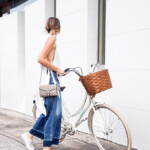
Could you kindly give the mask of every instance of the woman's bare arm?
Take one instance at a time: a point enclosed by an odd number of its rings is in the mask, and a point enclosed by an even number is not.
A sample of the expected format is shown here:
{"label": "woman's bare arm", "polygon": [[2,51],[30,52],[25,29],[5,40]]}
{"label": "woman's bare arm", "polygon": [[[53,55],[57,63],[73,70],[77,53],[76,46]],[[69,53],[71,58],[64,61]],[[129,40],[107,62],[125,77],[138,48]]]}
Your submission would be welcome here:
{"label": "woman's bare arm", "polygon": [[44,46],[44,47],[40,53],[38,58],[37,61],[39,63],[48,68],[57,72],[58,72],[59,68],[57,67],[47,60],[47,57],[49,53],[51,56],[52,49],[54,45],[55,41],[55,37],[48,37]]}

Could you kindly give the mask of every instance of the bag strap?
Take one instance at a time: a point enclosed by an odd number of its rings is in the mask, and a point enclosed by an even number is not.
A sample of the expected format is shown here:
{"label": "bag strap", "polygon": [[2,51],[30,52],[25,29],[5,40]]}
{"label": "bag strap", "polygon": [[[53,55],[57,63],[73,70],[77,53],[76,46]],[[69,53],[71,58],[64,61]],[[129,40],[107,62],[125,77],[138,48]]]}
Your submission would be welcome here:
{"label": "bag strap", "polygon": [[[53,80],[54,84],[56,84],[56,81],[53,74],[53,71],[49,69],[51,73]],[[39,87],[41,83],[42,70],[43,66],[44,65],[41,65],[41,72],[40,76]],[[49,74],[48,70],[47,68],[47,71]]]}
{"label": "bag strap", "polygon": [[42,68],[43,66],[41,64],[41,72],[40,76],[39,87],[41,82]]}
{"label": "bag strap", "polygon": [[53,72],[54,71],[50,70],[53,80],[54,84],[56,84],[55,78],[54,77]]}

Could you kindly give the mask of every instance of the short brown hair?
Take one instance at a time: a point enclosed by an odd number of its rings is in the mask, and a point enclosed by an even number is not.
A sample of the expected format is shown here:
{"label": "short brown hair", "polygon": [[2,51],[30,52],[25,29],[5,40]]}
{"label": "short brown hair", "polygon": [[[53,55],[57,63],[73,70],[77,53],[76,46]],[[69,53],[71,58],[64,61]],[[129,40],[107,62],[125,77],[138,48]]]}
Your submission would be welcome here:
{"label": "short brown hair", "polygon": [[45,29],[46,29],[48,33],[52,30],[56,30],[54,31],[58,30],[60,33],[60,22],[58,18],[54,17],[49,17],[46,22]]}

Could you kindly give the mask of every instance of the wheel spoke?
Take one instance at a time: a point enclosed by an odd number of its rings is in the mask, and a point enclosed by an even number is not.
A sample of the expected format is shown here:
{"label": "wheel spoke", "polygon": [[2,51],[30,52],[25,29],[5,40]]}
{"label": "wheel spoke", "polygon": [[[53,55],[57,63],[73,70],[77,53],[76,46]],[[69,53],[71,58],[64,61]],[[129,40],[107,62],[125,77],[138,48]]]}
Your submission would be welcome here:
{"label": "wheel spoke", "polygon": [[[100,108],[96,110],[96,115],[93,111],[91,122],[91,127],[90,127],[94,135],[95,141],[96,139],[96,143],[101,149],[108,150],[127,150],[128,144],[128,140],[130,132],[129,131],[124,124],[124,123],[119,115],[113,110],[109,108],[105,107],[98,107]],[[108,148],[110,147],[113,147],[113,149]],[[98,116],[98,121],[97,119]]]}

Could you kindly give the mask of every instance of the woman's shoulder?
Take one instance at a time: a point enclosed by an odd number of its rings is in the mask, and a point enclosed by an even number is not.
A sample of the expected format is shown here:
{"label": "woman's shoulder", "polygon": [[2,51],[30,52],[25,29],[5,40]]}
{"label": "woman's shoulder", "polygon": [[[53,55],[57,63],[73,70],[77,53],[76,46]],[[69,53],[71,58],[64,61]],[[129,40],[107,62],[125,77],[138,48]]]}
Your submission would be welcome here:
{"label": "woman's shoulder", "polygon": [[[46,35],[45,36],[45,41],[49,40],[50,42],[52,40],[54,43],[56,41],[56,37],[57,36],[48,34]],[[50,38],[51,37],[53,38]]]}
{"label": "woman's shoulder", "polygon": [[41,41],[45,41],[46,40],[50,37],[54,37],[54,40],[56,38],[55,35],[47,34],[45,35],[44,35],[42,39],[41,40]]}
{"label": "woman's shoulder", "polygon": [[45,38],[50,37],[55,37],[56,39],[56,36],[54,35],[52,35],[48,33],[48,34],[45,35]]}
{"label": "woman's shoulder", "polygon": [[54,37],[53,40],[56,40],[56,36],[55,35],[47,34],[45,35],[44,35],[40,42],[40,48],[44,48],[43,47],[46,41],[49,37]]}

